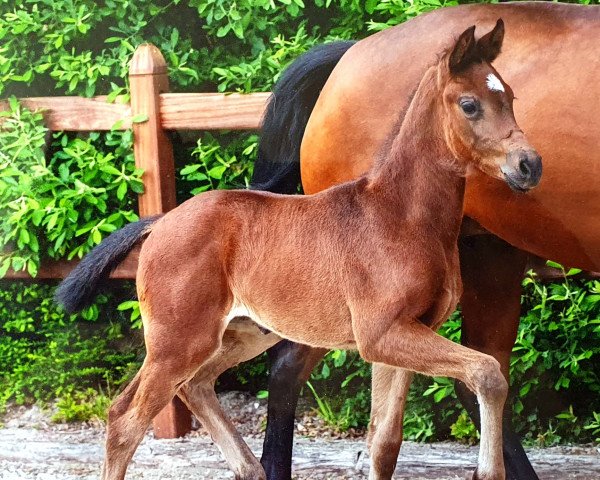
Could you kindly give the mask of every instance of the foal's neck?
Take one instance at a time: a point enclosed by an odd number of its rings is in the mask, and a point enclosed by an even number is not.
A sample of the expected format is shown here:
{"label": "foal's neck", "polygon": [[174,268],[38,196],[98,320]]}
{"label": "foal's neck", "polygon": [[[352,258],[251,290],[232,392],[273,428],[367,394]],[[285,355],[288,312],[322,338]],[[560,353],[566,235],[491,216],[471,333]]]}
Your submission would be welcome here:
{"label": "foal's neck", "polygon": [[439,238],[444,238],[453,245],[456,241],[461,223],[465,182],[463,173],[445,140],[442,119],[441,94],[438,90],[435,69],[431,69],[424,77],[407,111],[398,134],[395,138],[387,154],[376,163],[369,176],[369,190],[375,193],[381,207],[414,223],[422,224],[434,232]]}

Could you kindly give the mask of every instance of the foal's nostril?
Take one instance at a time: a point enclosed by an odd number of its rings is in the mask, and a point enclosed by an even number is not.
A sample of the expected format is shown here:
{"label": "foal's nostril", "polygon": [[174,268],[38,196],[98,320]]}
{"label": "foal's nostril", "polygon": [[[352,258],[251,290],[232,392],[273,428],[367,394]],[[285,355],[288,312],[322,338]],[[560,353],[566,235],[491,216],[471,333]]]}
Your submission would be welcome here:
{"label": "foal's nostril", "polygon": [[523,177],[527,178],[531,177],[531,169],[528,162],[527,157],[523,158],[519,161],[519,170]]}

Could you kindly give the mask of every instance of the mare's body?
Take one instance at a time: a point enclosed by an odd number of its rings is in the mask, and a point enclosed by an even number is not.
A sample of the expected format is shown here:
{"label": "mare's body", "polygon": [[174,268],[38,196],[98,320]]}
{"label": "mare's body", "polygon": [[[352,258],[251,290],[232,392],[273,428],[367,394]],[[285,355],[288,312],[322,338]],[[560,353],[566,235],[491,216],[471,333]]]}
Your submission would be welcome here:
{"label": "mare's body", "polygon": [[597,80],[600,76],[600,57],[597,52],[600,35],[600,8],[550,3],[520,3],[495,5],[471,5],[435,11],[362,40],[348,50],[336,67],[324,87],[308,122],[301,149],[302,184],[306,193],[312,193],[363,174],[368,169],[398,120],[398,111],[407,101],[427,67],[440,49],[440,39],[457,34],[473,23],[490,26],[501,16],[507,22],[507,30],[502,54],[497,61],[498,68],[517,94],[515,113],[521,125],[544,159],[544,178],[538,189],[525,196],[514,194],[504,183],[480,174],[469,177],[465,198],[465,214],[488,230],[514,246],[545,258],[592,271],[600,271],[600,132],[600,90]]}
{"label": "mare's body", "polygon": [[[465,200],[465,214],[496,235],[463,235],[459,240],[463,286],[462,307],[462,343],[499,359],[504,374],[508,376],[510,354],[517,334],[520,311],[520,285],[529,252],[587,270],[600,271],[600,128],[598,113],[600,106],[600,58],[597,53],[600,30],[600,8],[540,2],[493,5],[468,5],[437,10],[362,40],[351,48],[349,44],[330,47],[341,59],[325,85],[307,125],[293,125],[295,132],[273,130],[270,119],[285,112],[286,96],[295,111],[308,112],[315,103],[297,103],[293,77],[279,93],[276,106],[282,110],[268,111],[265,147],[286,150],[285,142],[302,142],[301,157],[286,159],[290,162],[301,162],[303,191],[313,193],[366,172],[381,149],[427,66],[435,59],[443,35],[455,35],[472,23],[491,25],[500,15],[507,21],[507,33],[497,66],[517,93],[515,112],[519,122],[544,158],[544,179],[536,190],[525,196],[512,193],[504,183],[478,173],[468,178]],[[269,417],[262,462],[270,480],[289,480],[294,416],[297,392],[324,352],[283,342],[269,352],[273,365],[270,378]],[[405,394],[373,410],[374,417],[386,418],[390,427],[375,440],[372,454],[393,471],[401,440],[401,405]],[[509,407],[505,415],[504,447],[508,478],[515,480],[538,479],[512,429]],[[287,187],[300,177],[289,165],[277,165],[275,155],[266,155],[254,168],[259,184],[293,194],[296,189]],[[460,382],[456,393],[477,423],[477,400]],[[392,377],[384,375],[383,389],[389,388]],[[283,169],[287,174],[287,182],[280,180]],[[323,84],[310,86],[318,93]],[[298,148],[288,144],[288,152]]]}

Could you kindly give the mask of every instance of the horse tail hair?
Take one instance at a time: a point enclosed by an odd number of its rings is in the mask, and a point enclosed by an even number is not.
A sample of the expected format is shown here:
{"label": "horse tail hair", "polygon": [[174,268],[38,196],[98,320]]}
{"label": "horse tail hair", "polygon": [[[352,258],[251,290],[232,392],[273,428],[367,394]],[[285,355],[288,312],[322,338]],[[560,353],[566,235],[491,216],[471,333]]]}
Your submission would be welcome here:
{"label": "horse tail hair", "polygon": [[257,156],[250,188],[252,189],[291,194],[297,193],[300,180],[300,146],[308,120],[320,93],[332,71],[344,54],[355,42],[349,41],[339,41],[315,47],[295,60],[284,72],[275,85],[263,118]]}
{"label": "horse tail hair", "polygon": [[63,306],[67,313],[75,313],[92,304],[99,289],[107,280],[112,271],[121,263],[136,244],[150,233],[152,225],[159,219],[161,215],[146,218],[128,225],[112,233],[98,245],[92,249],[59,285],[55,293],[55,302]]}

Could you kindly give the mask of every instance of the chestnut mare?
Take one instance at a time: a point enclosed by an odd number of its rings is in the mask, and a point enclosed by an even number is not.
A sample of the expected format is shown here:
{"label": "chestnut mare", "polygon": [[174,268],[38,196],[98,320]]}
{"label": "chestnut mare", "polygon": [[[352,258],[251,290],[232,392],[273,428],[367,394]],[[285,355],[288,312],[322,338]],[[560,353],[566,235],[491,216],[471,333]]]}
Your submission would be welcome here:
{"label": "chestnut mare", "polygon": [[[464,295],[461,299],[463,345],[492,355],[500,362],[503,373],[508,377],[509,361],[519,322],[521,283],[529,252],[587,270],[600,272],[600,178],[597,174],[600,163],[600,130],[596,128],[600,106],[600,62],[594,40],[600,38],[600,7],[527,2],[495,5],[467,5],[436,10],[358,42],[352,49],[350,42],[327,44],[293,63],[277,85],[261,133],[261,154],[255,166],[254,187],[285,193],[294,193],[300,180],[300,162],[304,191],[310,194],[365,173],[397,121],[397,111],[403,108],[429,63],[435,60],[443,38],[460,32],[469,24],[490,25],[501,16],[508,26],[502,54],[496,64],[518,93],[515,108],[519,122],[544,158],[544,182],[529,195],[518,195],[490,177],[475,174],[468,178],[465,199],[466,226],[470,217],[490,232],[464,227],[459,242]],[[269,414],[262,461],[269,480],[290,480],[291,457],[295,407],[299,390],[325,351],[283,341],[270,351]],[[396,386],[397,397],[372,405],[371,458],[381,471],[393,472],[402,439],[402,416],[404,393]],[[538,479],[511,425],[511,407],[506,405],[503,440],[507,478],[514,480]],[[457,381],[456,392],[473,419],[478,423],[476,397],[464,385]],[[408,388],[410,380],[375,374],[375,387],[389,392],[389,381]],[[374,392],[374,398],[385,399],[384,395]],[[376,428],[385,420],[387,428]]]}
{"label": "chestnut mare", "polygon": [[[492,30],[476,42],[473,27],[468,28],[424,75],[392,144],[368,175],[311,196],[282,196],[256,191],[213,191],[194,197],[160,218],[141,221],[110,236],[84,259],[58,292],[58,299],[90,294],[91,267],[111,265],[138,241],[146,237],[140,252],[137,283],[147,354],[139,373],[113,403],[109,411],[103,479],[123,479],[128,464],[153,417],[177,394],[181,386],[204,369],[222,347],[222,338],[231,319],[243,315],[287,339],[322,348],[356,348],[365,360],[429,375],[448,376],[461,380],[478,396],[482,433],[476,479],[505,479],[502,451],[502,414],[508,386],[498,362],[491,356],[456,344],[434,333],[455,308],[461,293],[458,243],[466,175],[477,170],[525,192],[539,183],[542,161],[514,120],[512,91],[490,64],[500,52],[504,31],[501,19]],[[264,472],[256,472],[252,478],[264,478]]]}

